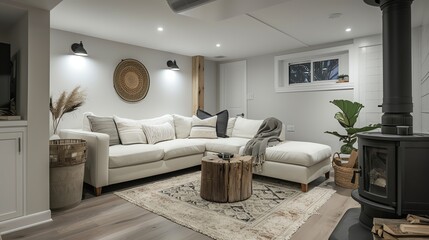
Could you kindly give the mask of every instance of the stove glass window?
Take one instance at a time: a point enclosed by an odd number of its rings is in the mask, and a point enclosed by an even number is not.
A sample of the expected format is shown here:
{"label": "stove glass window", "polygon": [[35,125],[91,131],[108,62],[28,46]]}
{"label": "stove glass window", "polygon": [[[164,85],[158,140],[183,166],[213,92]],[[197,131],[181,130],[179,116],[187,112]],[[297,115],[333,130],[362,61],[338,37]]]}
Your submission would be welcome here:
{"label": "stove glass window", "polygon": [[366,175],[364,179],[364,186],[365,190],[373,194],[381,196],[387,196],[387,189],[388,183],[387,172],[388,152],[387,148],[371,147],[366,146],[364,151],[365,171],[364,171]]}

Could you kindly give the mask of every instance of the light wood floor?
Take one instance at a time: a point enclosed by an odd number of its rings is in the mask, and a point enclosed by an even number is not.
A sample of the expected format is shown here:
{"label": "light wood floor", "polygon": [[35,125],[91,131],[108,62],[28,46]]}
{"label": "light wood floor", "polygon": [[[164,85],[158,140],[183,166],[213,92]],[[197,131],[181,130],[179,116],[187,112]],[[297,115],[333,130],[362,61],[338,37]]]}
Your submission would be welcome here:
{"label": "light wood floor", "polygon": [[[4,235],[0,237],[4,240],[16,239],[37,240],[56,240],[60,239],[75,240],[110,239],[167,240],[207,240],[211,238],[179,225],[128,202],[114,195],[113,191],[148,183],[176,175],[199,170],[195,168],[177,172],[116,185],[105,188],[101,197],[94,197],[87,192],[83,201],[77,207],[63,211],[52,212],[52,222]],[[320,214],[311,216],[292,237],[291,240],[310,240],[315,239],[320,240],[327,239],[346,210],[350,208],[359,206],[350,196],[351,190],[338,187],[332,182],[331,183],[337,191],[319,210]],[[310,189],[325,180],[323,176],[310,184]]]}

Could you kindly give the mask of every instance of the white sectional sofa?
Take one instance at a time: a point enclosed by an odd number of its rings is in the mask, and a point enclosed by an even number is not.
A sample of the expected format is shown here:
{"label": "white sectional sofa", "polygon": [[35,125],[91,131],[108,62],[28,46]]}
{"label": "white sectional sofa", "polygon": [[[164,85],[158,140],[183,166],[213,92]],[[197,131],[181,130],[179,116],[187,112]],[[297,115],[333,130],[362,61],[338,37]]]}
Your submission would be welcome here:
{"label": "white sectional sofa", "polygon": [[[262,120],[252,120],[241,118],[230,118],[228,122],[227,138],[206,139],[202,138],[188,138],[191,125],[192,118],[175,115],[167,115],[157,118],[141,120],[138,121],[154,124],[168,123],[174,125],[175,133],[174,139],[163,141],[153,144],[142,143],[125,145],[121,144],[109,146],[109,134],[93,132],[89,129],[87,117],[84,115],[83,129],[64,129],[60,131],[60,138],[71,138],[86,139],[88,148],[87,153],[87,160],[85,168],[85,182],[95,187],[96,195],[100,195],[102,187],[113,184],[146,177],[200,165],[203,155],[222,152],[229,152],[235,154],[242,153],[245,145],[257,132]],[[307,192],[309,183],[324,174],[328,179],[331,166],[331,149],[328,145],[308,142],[288,141],[285,137],[284,126],[280,137],[282,141],[278,145],[267,148],[265,161],[262,172],[253,172],[256,174],[300,183],[302,191]]]}

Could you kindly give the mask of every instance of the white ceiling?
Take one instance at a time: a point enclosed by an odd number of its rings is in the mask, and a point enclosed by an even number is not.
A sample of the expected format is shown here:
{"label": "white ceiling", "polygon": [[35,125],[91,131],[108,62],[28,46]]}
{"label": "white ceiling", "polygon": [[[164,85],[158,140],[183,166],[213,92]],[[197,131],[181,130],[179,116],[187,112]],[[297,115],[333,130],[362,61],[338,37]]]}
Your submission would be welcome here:
{"label": "white ceiling", "polygon": [[[51,27],[58,29],[130,44],[160,50],[191,56],[202,55],[209,59],[218,60],[227,60],[245,58],[253,56],[344,40],[380,33],[381,29],[381,12],[379,8],[367,5],[361,0],[263,0],[267,3],[261,4],[261,0],[218,0],[188,11],[182,14],[177,14],[172,11],[165,0],[64,0],[51,10]],[[429,0],[415,0],[412,6],[413,26],[419,26],[423,20],[423,5],[428,4]],[[342,13],[341,17],[332,19],[328,17],[333,13]],[[346,27],[352,27],[352,32],[345,32]],[[164,28],[163,32],[156,31],[159,26]],[[215,47],[217,43],[221,44],[220,48]],[[225,58],[214,58],[217,56],[225,56]]]}

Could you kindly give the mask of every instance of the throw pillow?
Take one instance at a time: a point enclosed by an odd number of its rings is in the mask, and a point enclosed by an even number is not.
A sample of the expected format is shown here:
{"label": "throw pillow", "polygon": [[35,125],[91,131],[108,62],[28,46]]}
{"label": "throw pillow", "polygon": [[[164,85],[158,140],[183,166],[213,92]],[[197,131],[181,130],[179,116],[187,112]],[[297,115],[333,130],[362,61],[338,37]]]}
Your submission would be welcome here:
{"label": "throw pillow", "polygon": [[192,127],[191,129],[189,138],[217,138],[216,130],[216,126],[217,116],[209,117],[211,118],[201,119],[194,115],[192,118]]}
{"label": "throw pillow", "polygon": [[83,115],[83,117],[82,130],[87,131],[91,131],[91,129],[89,121],[88,116],[96,116],[91,112],[84,112]]}
{"label": "throw pillow", "polygon": [[145,134],[148,142],[150,144],[154,144],[163,141],[175,139],[175,134],[173,126],[169,123],[162,123],[164,124],[156,125],[142,125]]}
{"label": "throw pillow", "polygon": [[232,132],[236,121],[237,117],[233,117],[228,119],[227,130],[227,136],[232,136]]}
{"label": "throw pillow", "polygon": [[191,129],[192,123],[192,117],[187,117],[175,114],[173,115],[174,121],[174,122],[176,137],[177,138],[181,139],[189,137]]}
{"label": "throw pillow", "polygon": [[235,122],[232,133],[232,137],[253,138],[256,134],[263,121],[264,120],[255,120],[247,119],[240,117],[238,117]]}
{"label": "throw pillow", "polygon": [[121,142],[123,145],[134,144],[142,144],[147,143],[146,138],[146,137],[143,131],[142,126],[138,121],[130,119],[122,118],[115,116],[114,115],[114,120],[116,124]]}
{"label": "throw pillow", "polygon": [[[224,110],[220,112],[219,111],[216,115],[217,117],[216,128],[216,132],[218,137],[224,137],[222,138],[228,137],[227,132],[228,119],[229,117],[228,110]],[[198,109],[196,114],[200,119],[204,119],[214,116],[202,110]]]}
{"label": "throw pillow", "polygon": [[120,144],[119,136],[118,133],[115,122],[114,123],[113,117],[104,117],[92,116],[88,115],[87,117],[89,120],[91,131],[94,132],[103,133],[109,135],[109,146],[116,145]]}

